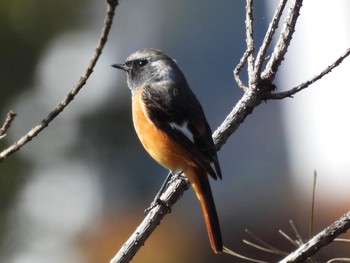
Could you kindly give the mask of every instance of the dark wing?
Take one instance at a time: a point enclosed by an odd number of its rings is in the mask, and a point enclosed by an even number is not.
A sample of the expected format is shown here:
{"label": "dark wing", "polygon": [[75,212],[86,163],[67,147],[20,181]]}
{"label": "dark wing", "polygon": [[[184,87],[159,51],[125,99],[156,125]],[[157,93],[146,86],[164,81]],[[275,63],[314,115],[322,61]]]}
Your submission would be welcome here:
{"label": "dark wing", "polygon": [[[181,84],[181,89],[177,89],[175,85],[154,84],[144,87],[141,98],[145,103],[148,116],[155,124],[159,128],[163,130],[168,134],[179,144],[188,151],[193,158],[201,167],[205,168],[210,175],[215,179],[218,177],[222,178],[215,147],[212,138],[212,132],[206,120],[202,107],[193,93],[185,80]],[[179,127],[186,126],[192,138],[189,138]],[[213,161],[216,172],[209,164]]]}

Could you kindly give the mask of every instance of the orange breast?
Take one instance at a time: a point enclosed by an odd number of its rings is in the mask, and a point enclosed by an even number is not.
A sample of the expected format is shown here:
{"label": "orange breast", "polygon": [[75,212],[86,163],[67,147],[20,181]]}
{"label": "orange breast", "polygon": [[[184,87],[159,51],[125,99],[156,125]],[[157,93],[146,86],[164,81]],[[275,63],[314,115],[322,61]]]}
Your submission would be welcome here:
{"label": "orange breast", "polygon": [[182,150],[178,144],[167,134],[163,131],[157,128],[147,116],[145,109],[142,105],[141,96],[142,89],[140,89],[132,96],[132,109],[133,121],[136,132],[142,144],[147,151],[151,156],[154,159],[160,164],[168,169],[172,171],[186,171],[189,166],[198,166],[192,161],[192,157],[189,156],[186,151]]}

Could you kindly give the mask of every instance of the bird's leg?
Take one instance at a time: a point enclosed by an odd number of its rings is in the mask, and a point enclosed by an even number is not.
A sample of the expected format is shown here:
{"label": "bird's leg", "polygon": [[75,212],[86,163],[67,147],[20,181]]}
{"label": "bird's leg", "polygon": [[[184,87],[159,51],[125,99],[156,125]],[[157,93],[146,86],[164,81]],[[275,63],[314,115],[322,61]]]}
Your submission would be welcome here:
{"label": "bird's leg", "polygon": [[[163,193],[166,188],[167,184],[170,182],[172,177],[176,174],[171,171],[169,171],[169,173],[166,178],[157,194],[153,202],[152,202],[150,207],[145,210],[145,214],[147,215],[152,209],[158,205],[165,205],[165,204],[160,198],[160,197]],[[170,211],[170,206],[169,209]]]}

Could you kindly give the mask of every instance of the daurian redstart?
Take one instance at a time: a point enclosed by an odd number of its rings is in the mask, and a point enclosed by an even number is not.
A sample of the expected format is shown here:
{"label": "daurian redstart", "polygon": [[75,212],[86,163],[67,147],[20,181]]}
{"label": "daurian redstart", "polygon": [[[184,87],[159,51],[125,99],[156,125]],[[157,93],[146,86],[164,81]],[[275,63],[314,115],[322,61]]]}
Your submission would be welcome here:
{"label": "daurian redstart", "polygon": [[201,204],[212,249],[216,253],[222,252],[223,247],[220,226],[208,178],[208,173],[213,179],[222,178],[216,151],[212,137],[212,132],[200,103],[190,88],[184,75],[174,60],[158,49],[142,49],[130,55],[125,63],[111,65],[127,72],[127,82],[132,94],[132,114],[135,130],[142,144],[148,153],[160,164],[172,172],[183,171],[193,188]]}

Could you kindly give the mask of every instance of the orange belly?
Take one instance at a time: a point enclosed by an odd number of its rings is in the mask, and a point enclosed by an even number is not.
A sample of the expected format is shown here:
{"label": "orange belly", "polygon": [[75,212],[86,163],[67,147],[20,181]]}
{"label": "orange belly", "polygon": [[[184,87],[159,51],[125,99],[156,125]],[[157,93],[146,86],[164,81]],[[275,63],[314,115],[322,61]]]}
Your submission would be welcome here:
{"label": "orange belly", "polygon": [[157,128],[147,116],[145,109],[142,105],[141,100],[141,95],[142,89],[140,89],[132,96],[132,109],[133,121],[136,132],[142,144],[146,150],[151,156],[154,159],[160,164],[168,169],[172,171],[186,171],[188,168],[197,166],[193,161],[186,151],[182,150],[178,144],[169,136],[163,131]]}

